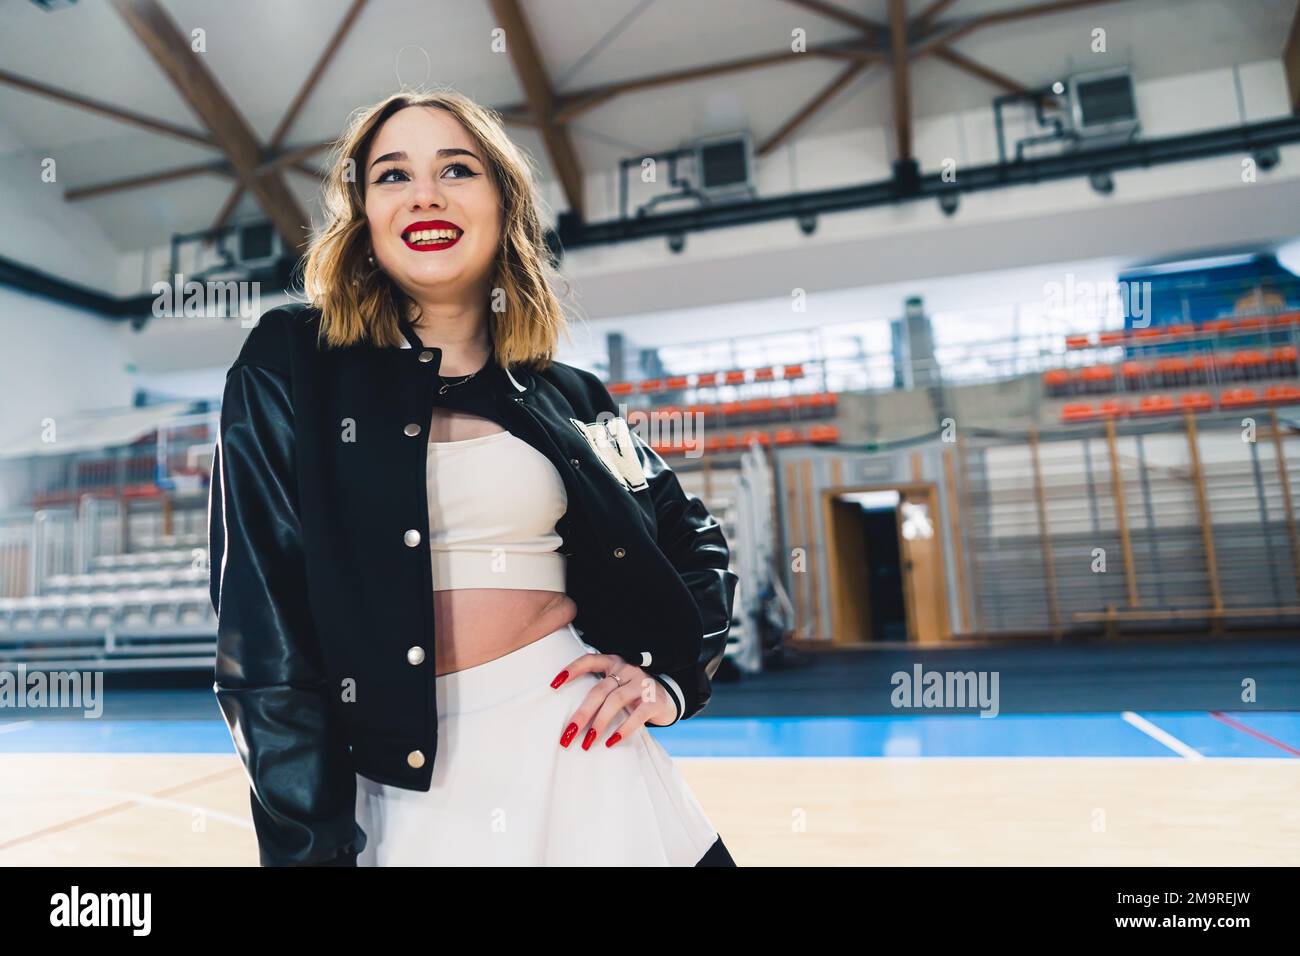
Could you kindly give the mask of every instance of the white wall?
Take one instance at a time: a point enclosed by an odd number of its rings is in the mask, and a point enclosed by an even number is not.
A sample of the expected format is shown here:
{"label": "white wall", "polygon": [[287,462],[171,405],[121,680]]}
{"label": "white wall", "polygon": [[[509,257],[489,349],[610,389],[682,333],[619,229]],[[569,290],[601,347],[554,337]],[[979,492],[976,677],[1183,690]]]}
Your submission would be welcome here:
{"label": "white wall", "polygon": [[0,206],[4,224],[0,231],[0,256],[19,262],[39,271],[100,291],[117,295],[127,290],[119,282],[118,254],[85,206],[65,202],[57,164],[50,169],[55,181],[45,182],[43,161],[48,158],[35,151],[24,149],[4,124],[0,122]]}
{"label": "white wall", "polygon": [[83,410],[130,406],[133,393],[130,354],[114,324],[60,304],[0,287],[0,397],[0,442],[39,431],[43,420]]}

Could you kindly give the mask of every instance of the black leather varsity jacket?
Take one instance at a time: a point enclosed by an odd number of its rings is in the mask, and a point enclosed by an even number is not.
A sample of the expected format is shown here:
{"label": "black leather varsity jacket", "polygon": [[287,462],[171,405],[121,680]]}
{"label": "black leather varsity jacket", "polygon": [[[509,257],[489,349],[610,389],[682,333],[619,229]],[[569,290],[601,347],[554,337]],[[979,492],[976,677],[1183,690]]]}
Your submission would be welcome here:
{"label": "black leather varsity jacket", "polygon": [[[448,402],[461,388],[437,395],[440,349],[426,347],[408,326],[404,348],[360,344],[341,349],[318,346],[319,311],[296,304],[268,311],[253,328],[227,374],[208,502],[210,591],[218,617],[215,695],[251,783],[250,798],[262,865],[353,865],[367,838],[355,819],[355,773],[390,786],[429,790],[437,742],[433,641],[432,566],[428,545],[427,432],[436,402]],[[720,525],[697,497],[687,494],[663,459],[631,431],[640,480],[628,480],[604,458],[583,427],[619,411],[596,375],[555,361],[544,373],[489,361],[471,407],[545,454],[565,481],[569,507],[557,527],[567,559],[566,590],[579,608],[574,623],[586,644],[639,665],[670,690],[681,720],[696,715],[710,699],[710,682],[725,651],[737,581]]]}

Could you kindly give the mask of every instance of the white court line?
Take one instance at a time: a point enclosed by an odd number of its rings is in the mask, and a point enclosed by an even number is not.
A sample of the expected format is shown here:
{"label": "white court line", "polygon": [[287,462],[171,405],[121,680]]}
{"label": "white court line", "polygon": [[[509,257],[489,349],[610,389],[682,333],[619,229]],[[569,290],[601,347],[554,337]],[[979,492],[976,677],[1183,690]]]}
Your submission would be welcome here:
{"label": "white court line", "polygon": [[22,720],[0,725],[0,733],[4,733],[31,728],[35,722],[31,720]]}
{"label": "white court line", "polygon": [[1205,759],[1203,754],[1139,715],[1130,711],[1125,711],[1122,715],[1125,721],[1188,760],[1201,760]]}

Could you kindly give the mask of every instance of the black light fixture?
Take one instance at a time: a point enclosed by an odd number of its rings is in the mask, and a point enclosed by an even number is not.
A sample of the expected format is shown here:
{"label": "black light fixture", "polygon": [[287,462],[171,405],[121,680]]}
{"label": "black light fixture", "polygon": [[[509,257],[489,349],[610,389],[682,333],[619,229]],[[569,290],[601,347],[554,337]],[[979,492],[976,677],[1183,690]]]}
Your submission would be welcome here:
{"label": "black light fixture", "polygon": [[957,212],[960,201],[960,194],[956,191],[945,191],[939,195],[939,204],[940,208],[945,215],[951,217]]}
{"label": "black light fixture", "polygon": [[798,226],[801,232],[805,235],[810,236],[816,231],[818,223],[818,217],[813,214],[802,214],[797,217]]}
{"label": "black light fixture", "polygon": [[667,237],[667,243],[669,250],[675,254],[679,254],[683,251],[686,240],[685,233],[680,231],[671,233]]}
{"label": "black light fixture", "polygon": [[1089,174],[1089,181],[1094,191],[1101,195],[1110,195],[1114,190],[1114,181],[1109,171],[1105,170],[1095,170]]}
{"label": "black light fixture", "polygon": [[1273,147],[1268,147],[1254,151],[1253,157],[1258,168],[1262,171],[1266,172],[1270,171],[1280,163],[1280,154],[1277,148]]}

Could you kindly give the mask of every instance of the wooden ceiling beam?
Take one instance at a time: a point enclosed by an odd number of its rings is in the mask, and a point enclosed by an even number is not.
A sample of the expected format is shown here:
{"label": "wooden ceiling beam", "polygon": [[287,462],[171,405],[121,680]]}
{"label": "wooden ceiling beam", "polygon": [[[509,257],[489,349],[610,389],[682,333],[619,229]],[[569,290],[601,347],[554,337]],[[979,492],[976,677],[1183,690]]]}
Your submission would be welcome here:
{"label": "wooden ceiling beam", "polygon": [[204,175],[219,175],[228,178],[234,176],[233,170],[225,160],[212,163],[196,164],[165,171],[120,179],[67,190],[63,197],[65,201],[74,202],[123,191],[152,186],[167,182]]}
{"label": "wooden ceiling beam", "polygon": [[94,99],[41,83],[0,69],[0,83],[16,88],[152,132],[208,149],[219,149],[218,144],[211,136],[113,106]]}
{"label": "wooden ceiling beam", "polygon": [[1028,88],[1014,79],[1000,73],[947,47],[940,47],[933,52],[935,56],[969,75],[982,80],[1008,93],[1029,93]]}
{"label": "wooden ceiling beam", "polygon": [[896,137],[896,161],[902,163],[912,159],[912,137],[908,50],[906,0],[889,0],[892,78]]}
{"label": "wooden ceiling beam", "polygon": [[878,42],[888,35],[888,29],[886,25],[850,12],[834,4],[820,0],[786,0],[786,2],[799,6],[824,17],[854,28],[861,32],[868,42]]}
{"label": "wooden ceiling beam", "polygon": [[948,47],[953,43],[977,30],[1001,23],[1005,23],[1082,8],[1112,3],[1127,2],[1127,0],[1053,0],[1049,2],[1013,8],[979,16],[954,24],[945,32],[942,25],[937,26],[935,32],[910,49],[910,55],[913,60],[932,54],[939,48]]}
{"label": "wooden ceiling beam", "polygon": [[[367,0],[354,0],[295,96],[273,133],[268,145],[268,151],[273,152],[277,151],[334,56],[346,38]],[[244,191],[242,184],[236,186],[223,205],[213,224],[213,230],[222,228],[233,213]],[[265,174],[259,171],[258,176]]]}
{"label": "wooden ceiling beam", "polygon": [[911,23],[910,30],[914,34],[926,31],[936,18],[957,0],[935,0],[932,4],[914,18]]}
{"label": "wooden ceiling beam", "polygon": [[327,174],[323,171],[310,166],[304,162],[294,162],[285,167],[287,169],[291,171],[297,172],[313,179],[318,182],[324,178]]}
{"label": "wooden ceiling beam", "polygon": [[[632,79],[557,95],[552,93],[551,114],[540,123],[529,102],[495,108],[504,123],[538,128],[563,125],[572,119],[622,94],[798,60],[785,50]],[[911,60],[932,54],[968,74],[1009,92],[1026,92],[1024,85],[952,49],[948,44],[988,25],[1121,0],[1059,0],[983,15],[947,28],[931,23],[957,0],[937,0],[910,21],[908,32],[922,41],[908,52]],[[852,41],[808,47],[807,55],[848,61],[850,65],[809,101],[758,148],[761,156],[772,150],[803,125],[842,88],[862,71],[851,67],[890,62],[891,56],[870,45],[893,29],[822,0],[786,0],[795,5],[853,27],[863,35]],[[156,132],[213,149],[221,147],[210,137],[0,71],[0,83],[5,83]],[[355,0],[275,131],[277,137],[283,138],[349,31],[367,0]],[[82,188],[68,193],[68,199],[80,199],[206,173],[232,174],[228,163],[197,165]],[[255,168],[258,177],[289,168],[307,174],[311,167],[298,164],[334,144],[332,139],[280,151],[274,146]],[[1300,62],[1288,73],[1295,110],[1300,113]],[[1299,14],[1287,45],[1288,54],[1300,61]]]}
{"label": "wooden ceiling beam", "polygon": [[255,172],[262,158],[261,149],[252,131],[200,57],[193,53],[185,37],[157,0],[111,0],[112,4],[183,98],[206,124],[242,182],[255,196],[288,249],[302,251],[308,239],[309,220],[278,172],[260,177]]}
{"label": "wooden ceiling beam", "polygon": [[813,56],[862,63],[885,62],[885,54],[869,49],[860,39],[855,41],[813,46],[804,54],[793,54],[788,50],[766,53],[724,62],[699,66],[627,80],[571,92],[557,98],[553,121],[560,123],[567,122],[576,116],[619,95],[680,83],[712,78],[729,73],[768,66],[798,62],[801,56]]}
{"label": "wooden ceiling beam", "polygon": [[770,137],[759,146],[756,153],[759,157],[766,156],[779,146],[867,67],[866,62],[855,62],[849,64],[826,86],[798,111]]}
{"label": "wooden ceiling beam", "polygon": [[565,194],[570,209],[580,219],[585,219],[584,181],[581,168],[567,128],[553,121],[556,99],[532,32],[518,0],[488,0],[497,22],[505,30],[507,51],[524,92],[529,112],[537,123],[537,129]]}

